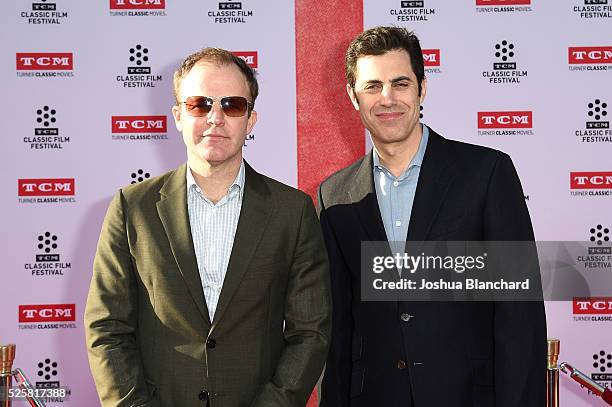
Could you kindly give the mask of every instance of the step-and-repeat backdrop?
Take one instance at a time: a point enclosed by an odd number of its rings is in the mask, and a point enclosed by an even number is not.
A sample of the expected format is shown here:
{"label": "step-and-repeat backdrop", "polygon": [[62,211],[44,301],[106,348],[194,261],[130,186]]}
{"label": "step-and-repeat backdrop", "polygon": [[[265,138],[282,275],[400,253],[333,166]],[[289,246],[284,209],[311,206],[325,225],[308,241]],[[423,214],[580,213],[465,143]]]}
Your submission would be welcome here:
{"label": "step-and-repeat backdrop", "polygon": [[[321,171],[298,173],[298,168],[320,158],[297,153],[299,140],[326,141],[335,138],[334,123],[356,118],[348,103],[336,108],[328,105],[326,117],[308,117],[321,123],[321,131],[298,135],[300,115],[307,115],[308,103],[301,103],[297,83],[312,76],[296,74],[296,53],[304,44],[296,43],[296,30],[317,32],[318,24],[296,16],[296,8],[318,8],[330,20],[344,21],[350,0],[311,3],[306,0],[267,2],[259,0],[101,0],[94,2],[67,0],[23,0],[4,2],[0,17],[1,132],[2,168],[0,174],[3,266],[0,272],[0,343],[18,343],[16,366],[24,369],[38,387],[70,388],[69,400],[48,400],[48,406],[95,406],[97,398],[87,363],[82,318],[96,242],[107,204],[118,188],[153,177],[179,165],[185,159],[184,146],[172,120],[172,73],[186,55],[205,46],[219,46],[235,52],[258,71],[261,91],[257,104],[259,121],[243,146],[246,159],[258,170],[293,186],[320,181]],[[520,174],[538,240],[589,240],[609,254],[612,223],[612,133],[609,126],[612,97],[612,7],[607,0],[481,0],[443,1],[363,0],[363,20],[354,31],[377,25],[397,25],[416,30],[423,47],[429,89],[422,111],[422,120],[446,137],[501,149],[511,155]],[[612,383],[612,301],[612,297],[547,303],[548,334],[562,340],[562,360],[570,361],[607,387]],[[598,405],[596,399],[562,377],[562,404],[568,406]],[[611,273],[610,256],[591,258],[562,258],[569,264],[586,261],[593,273]],[[309,52],[307,58],[318,58],[340,47],[333,30],[314,36],[321,39],[320,52]],[[321,89],[322,94],[345,92],[339,81]],[[330,60],[330,69],[343,62]]]}

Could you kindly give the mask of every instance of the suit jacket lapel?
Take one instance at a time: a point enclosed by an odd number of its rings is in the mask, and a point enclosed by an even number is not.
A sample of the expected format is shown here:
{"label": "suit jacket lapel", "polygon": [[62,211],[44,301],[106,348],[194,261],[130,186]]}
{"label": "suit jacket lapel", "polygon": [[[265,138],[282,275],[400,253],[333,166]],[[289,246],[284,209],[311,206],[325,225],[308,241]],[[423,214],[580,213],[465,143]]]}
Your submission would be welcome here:
{"label": "suit jacket lapel", "polygon": [[439,210],[440,206],[444,199],[449,186],[454,176],[453,170],[455,157],[450,149],[450,143],[429,128],[429,138],[420,173],[412,209],[407,237],[409,241],[425,241]]}
{"label": "suit jacket lapel", "polygon": [[[369,154],[364,157],[361,164],[356,173],[348,193],[353,206],[356,210],[361,224],[366,231],[367,239],[362,239],[362,241],[373,241],[386,242],[388,241],[378,202],[374,184],[373,169],[373,149]],[[394,268],[386,271],[386,277],[391,281],[395,281],[399,276],[398,270]],[[392,256],[391,247],[387,243],[384,247],[384,253],[375,253],[378,255]]]}
{"label": "suit jacket lapel", "polygon": [[386,241],[387,238],[379,207],[374,185],[373,172],[373,150],[369,154],[364,157],[360,166],[355,174],[352,184],[348,192],[350,199],[357,211],[360,220],[367,234],[370,241]]}
{"label": "suit jacket lapel", "polygon": [[222,317],[237,289],[264,232],[274,209],[270,192],[265,183],[263,177],[252,169],[249,165],[245,163],[245,182],[242,206],[229,262],[219,300],[213,320],[212,330]]}
{"label": "suit jacket lapel", "polygon": [[194,301],[200,313],[209,326],[211,324],[204,296],[191,233],[187,205],[186,174],[187,165],[185,163],[169,176],[160,191],[161,199],[157,203],[157,209],[171,247],[176,263]]}

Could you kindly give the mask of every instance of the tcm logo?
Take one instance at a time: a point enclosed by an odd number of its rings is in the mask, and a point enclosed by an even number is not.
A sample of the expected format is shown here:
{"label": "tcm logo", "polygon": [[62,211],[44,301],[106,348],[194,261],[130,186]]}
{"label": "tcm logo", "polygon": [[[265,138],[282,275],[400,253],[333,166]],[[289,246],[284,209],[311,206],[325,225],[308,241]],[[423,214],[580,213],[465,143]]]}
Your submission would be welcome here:
{"label": "tcm logo", "polygon": [[425,67],[440,66],[440,49],[425,49],[423,51],[422,49],[424,64]]}
{"label": "tcm logo", "polygon": [[75,196],[75,182],[74,178],[59,178],[55,179],[18,179],[18,196]]}
{"label": "tcm logo", "polygon": [[612,64],[612,46],[595,46],[591,47],[568,47],[568,54],[569,64]]}
{"label": "tcm logo", "polygon": [[222,2],[220,3],[219,4],[219,10],[241,10],[242,8],[242,3],[240,2],[230,3],[226,2]]}
{"label": "tcm logo", "polygon": [[167,133],[167,116],[112,116],[112,133]]}
{"label": "tcm logo", "polygon": [[52,70],[56,71],[65,70],[73,70],[73,53],[16,53],[16,66],[17,70]]}
{"label": "tcm logo", "polygon": [[495,6],[502,5],[500,6],[507,5],[509,6],[514,5],[529,5],[531,4],[531,0],[476,0],[476,5],[479,6]]}
{"label": "tcm logo", "polygon": [[612,189],[612,172],[570,172],[570,185],[571,189]]}
{"label": "tcm logo", "polygon": [[165,0],[110,0],[110,9],[114,10],[135,9],[165,9]]}
{"label": "tcm logo", "polygon": [[573,314],[612,314],[612,297],[590,297],[586,298],[573,298]]}
{"label": "tcm logo", "polygon": [[47,4],[41,3],[32,3],[32,10],[35,11],[55,11],[56,9],[56,4],[52,3]]}
{"label": "tcm logo", "polygon": [[478,112],[478,128],[481,129],[504,128],[532,128],[532,111],[508,111],[506,112]]}
{"label": "tcm logo", "polygon": [[401,1],[401,7],[404,8],[420,8],[424,7],[424,1],[420,0],[422,1]]}
{"label": "tcm logo", "polygon": [[246,62],[248,66],[254,69],[258,69],[258,55],[257,51],[234,51],[233,54],[238,57],[242,59]]}
{"label": "tcm logo", "polygon": [[19,305],[19,322],[22,323],[47,322],[75,322],[75,304],[46,304],[44,305]]}

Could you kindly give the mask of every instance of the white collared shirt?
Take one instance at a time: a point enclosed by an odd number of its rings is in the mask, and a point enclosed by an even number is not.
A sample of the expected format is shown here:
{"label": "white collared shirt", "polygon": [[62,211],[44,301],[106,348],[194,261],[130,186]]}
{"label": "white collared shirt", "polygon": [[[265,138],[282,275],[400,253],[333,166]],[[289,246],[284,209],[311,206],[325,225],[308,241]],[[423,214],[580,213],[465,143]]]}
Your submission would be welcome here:
{"label": "white collared shirt", "polygon": [[245,166],[243,160],[235,179],[228,189],[227,193],[220,201],[215,204],[205,197],[197,185],[189,167],[187,167],[187,202],[192,238],[202,285],[211,323],[214,317],[225,277],[232,249],[242,204],[245,175]]}

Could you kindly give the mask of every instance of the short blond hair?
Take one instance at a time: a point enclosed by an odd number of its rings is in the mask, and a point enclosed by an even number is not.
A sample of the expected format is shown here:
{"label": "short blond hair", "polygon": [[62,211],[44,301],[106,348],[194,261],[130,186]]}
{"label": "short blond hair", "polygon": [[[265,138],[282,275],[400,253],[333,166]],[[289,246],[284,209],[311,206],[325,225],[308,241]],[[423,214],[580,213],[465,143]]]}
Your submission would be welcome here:
{"label": "short blond hair", "polygon": [[190,55],[184,60],[179,68],[174,72],[173,81],[175,100],[176,105],[180,104],[179,95],[180,86],[183,79],[199,61],[204,61],[211,62],[220,65],[229,65],[233,64],[238,67],[245,77],[249,89],[251,106],[253,110],[258,93],[258,84],[255,71],[247,65],[245,61],[226,50],[219,48],[211,47],[207,47]]}

